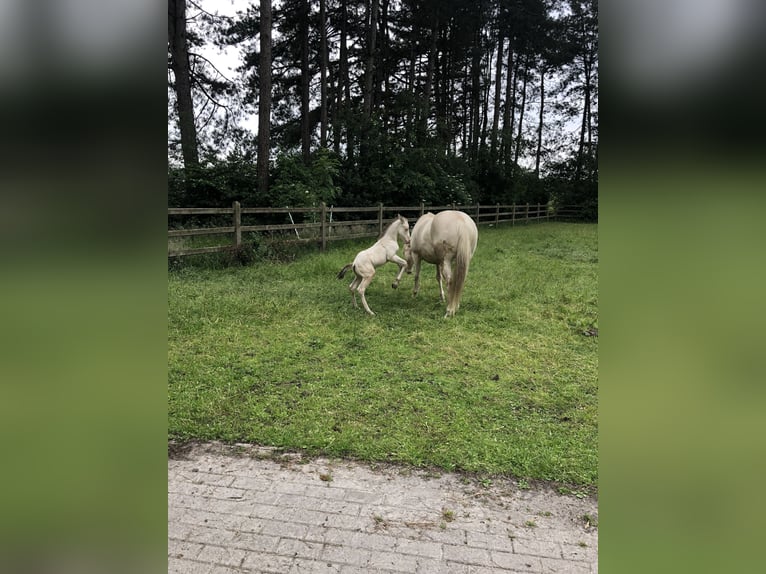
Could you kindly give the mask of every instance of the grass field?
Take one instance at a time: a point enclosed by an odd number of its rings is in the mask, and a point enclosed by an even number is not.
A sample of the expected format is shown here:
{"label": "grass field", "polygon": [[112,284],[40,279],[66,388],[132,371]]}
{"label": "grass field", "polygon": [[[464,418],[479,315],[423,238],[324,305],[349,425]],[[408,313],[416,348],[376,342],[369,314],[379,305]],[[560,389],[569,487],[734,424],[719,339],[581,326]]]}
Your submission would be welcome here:
{"label": "grass field", "polygon": [[597,225],[545,223],[519,227],[481,228],[459,312],[453,319],[444,319],[433,265],[423,264],[419,297],[411,297],[413,277],[405,274],[397,291],[389,286],[398,269],[393,263],[380,268],[366,295],[375,317],[354,308],[347,287],[352,277],[336,280],[336,272],[373,239],[334,244],[326,254],[308,253],[289,263],[259,262],[249,266],[219,269],[186,267],[169,272],[169,437],[177,440],[208,439],[251,442],[318,453],[536,479],[590,486],[597,484],[597,337],[591,329],[597,329]]}

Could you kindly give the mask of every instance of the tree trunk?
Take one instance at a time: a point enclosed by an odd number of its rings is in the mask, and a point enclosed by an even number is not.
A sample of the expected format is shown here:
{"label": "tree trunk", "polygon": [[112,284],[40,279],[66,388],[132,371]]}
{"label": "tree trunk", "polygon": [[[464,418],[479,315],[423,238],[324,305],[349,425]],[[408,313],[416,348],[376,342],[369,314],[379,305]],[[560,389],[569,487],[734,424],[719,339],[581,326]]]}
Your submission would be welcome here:
{"label": "tree trunk", "polygon": [[505,96],[505,104],[503,116],[502,141],[501,152],[506,168],[510,162],[511,152],[511,144],[513,129],[513,116],[515,105],[515,93],[516,77],[514,68],[513,49],[512,43],[509,40],[507,64],[507,72]]}
{"label": "tree trunk", "polygon": [[498,32],[498,39],[497,54],[495,72],[495,81],[494,104],[491,138],[491,158],[495,158],[498,145],[498,132],[501,103],[502,73],[502,62],[504,42],[504,38],[502,28]]}
{"label": "tree trunk", "polygon": [[462,91],[462,132],[463,154],[466,158],[470,156],[470,113],[468,101],[468,90],[464,88],[468,86],[468,69],[464,67],[464,72],[462,82],[464,89]]}
{"label": "tree trunk", "polygon": [[535,177],[539,180],[539,175],[541,159],[542,145],[542,137],[544,117],[545,79],[545,67],[541,64],[540,77],[540,106],[539,121],[537,133],[537,145],[535,167]]}
{"label": "tree trunk", "polygon": [[[453,136],[452,127],[453,126],[452,109],[454,101],[454,79],[451,74],[452,64],[452,51],[446,48],[442,54],[441,62],[439,75],[439,82],[441,85],[441,98],[438,115],[441,123],[440,139],[442,143],[445,154],[449,153],[454,147],[456,140]],[[449,29],[443,30],[443,44],[449,47]]]}
{"label": "tree trunk", "polygon": [[320,0],[320,103],[320,146],[324,149],[327,145],[328,110],[327,85],[327,31],[326,8],[326,0]]}
{"label": "tree trunk", "polygon": [[[379,66],[377,71],[376,94],[375,100],[384,105],[384,96],[388,96],[390,92],[389,53],[389,20],[388,16],[389,0],[382,0],[382,4],[380,10],[380,49]],[[382,110],[383,130],[387,129],[389,111],[386,105],[386,109]]]}
{"label": "tree trunk", "polygon": [[575,180],[580,181],[582,177],[582,168],[584,159],[586,132],[588,137],[588,152],[590,153],[592,141],[591,136],[590,122],[591,90],[590,82],[591,74],[591,64],[590,59],[587,55],[583,58],[585,79],[584,92],[584,101],[580,134],[578,152]]}
{"label": "tree trunk", "polygon": [[427,136],[427,127],[430,114],[431,104],[431,99],[433,92],[433,86],[437,54],[438,18],[434,17],[433,23],[431,29],[431,42],[428,57],[428,62],[426,74],[426,80],[424,88],[424,93],[421,105],[421,114],[418,131],[418,140],[420,144],[424,143]]}
{"label": "tree trunk", "polygon": [[[406,106],[407,128],[408,136],[414,139],[419,124],[418,113],[418,107],[413,103],[418,101],[418,94],[416,76],[416,52],[414,43],[410,43],[410,55],[408,71],[408,84],[410,91],[412,104]],[[412,141],[408,141],[409,144],[415,143]]]}
{"label": "tree trunk", "polygon": [[174,74],[176,98],[176,108],[178,116],[183,160],[186,169],[195,168],[199,163],[196,129],[191,87],[191,73],[189,59],[186,26],[186,0],[168,0],[168,40],[170,55],[170,66]]}
{"label": "tree trunk", "polygon": [[490,95],[492,59],[493,52],[491,48],[486,56],[486,63],[483,78],[483,108],[481,130],[481,140],[480,145],[481,149],[486,149],[486,143],[489,124],[488,118],[489,106],[489,95]]}
{"label": "tree trunk", "polygon": [[301,31],[301,128],[301,139],[302,155],[304,163],[308,165],[310,161],[310,146],[311,142],[310,121],[310,80],[309,53],[309,0],[302,0],[301,7],[301,19],[300,23]]}
{"label": "tree trunk", "polygon": [[[338,102],[337,107],[340,113],[341,118],[335,121],[345,129],[346,141],[346,150],[349,160],[353,159],[354,152],[352,139],[349,127],[349,120],[348,115],[350,96],[349,65],[348,58],[347,35],[347,23],[348,19],[347,6],[347,0],[341,0],[340,13],[340,21],[339,70],[337,100]],[[339,126],[336,147],[336,151],[340,152],[341,129]]]}
{"label": "tree trunk", "polygon": [[259,193],[263,195],[267,192],[269,183],[270,135],[271,87],[271,49],[272,19],[271,0],[260,0],[260,49],[259,72],[259,123],[257,168]]}
{"label": "tree trunk", "polygon": [[363,96],[363,110],[366,118],[371,117],[373,102],[373,93],[377,35],[378,17],[378,0],[370,0],[371,4],[370,9],[370,15],[368,41],[368,48],[367,61],[365,75],[365,88]]}
{"label": "tree trunk", "polygon": [[478,147],[480,136],[480,110],[481,94],[480,90],[481,68],[481,39],[480,28],[477,28],[474,32],[471,67],[471,105],[470,156],[474,161],[478,155]]}
{"label": "tree trunk", "polygon": [[527,93],[527,84],[529,72],[529,56],[527,56],[524,67],[524,72],[522,88],[522,100],[519,115],[518,128],[514,153],[514,160],[512,168],[515,172],[518,167],[518,161],[520,154],[522,133]]}

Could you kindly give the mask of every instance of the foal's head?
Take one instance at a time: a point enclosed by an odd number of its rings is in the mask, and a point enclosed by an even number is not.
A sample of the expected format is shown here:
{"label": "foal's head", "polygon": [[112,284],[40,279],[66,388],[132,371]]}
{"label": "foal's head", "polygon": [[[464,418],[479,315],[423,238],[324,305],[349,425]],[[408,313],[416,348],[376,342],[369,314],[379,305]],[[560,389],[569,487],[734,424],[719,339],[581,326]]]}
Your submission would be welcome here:
{"label": "foal's head", "polygon": [[397,218],[399,225],[398,236],[402,238],[406,245],[410,244],[410,239],[409,224],[407,219],[398,213]]}

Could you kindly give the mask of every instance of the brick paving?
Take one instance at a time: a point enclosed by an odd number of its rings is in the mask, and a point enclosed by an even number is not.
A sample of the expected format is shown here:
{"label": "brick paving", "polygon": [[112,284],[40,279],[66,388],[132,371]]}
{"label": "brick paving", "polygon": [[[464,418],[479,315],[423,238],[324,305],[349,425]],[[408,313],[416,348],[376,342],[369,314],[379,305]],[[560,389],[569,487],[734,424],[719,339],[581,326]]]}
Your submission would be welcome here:
{"label": "brick paving", "polygon": [[559,494],[549,487],[520,488],[513,480],[493,479],[491,484],[458,474],[413,470],[399,466],[373,464],[279,453],[271,449],[243,445],[227,446],[211,443],[174,450],[168,460],[168,572],[180,574],[266,573],[283,574],[314,573],[352,574],[357,573],[472,574],[531,573],[597,574],[597,500]]}

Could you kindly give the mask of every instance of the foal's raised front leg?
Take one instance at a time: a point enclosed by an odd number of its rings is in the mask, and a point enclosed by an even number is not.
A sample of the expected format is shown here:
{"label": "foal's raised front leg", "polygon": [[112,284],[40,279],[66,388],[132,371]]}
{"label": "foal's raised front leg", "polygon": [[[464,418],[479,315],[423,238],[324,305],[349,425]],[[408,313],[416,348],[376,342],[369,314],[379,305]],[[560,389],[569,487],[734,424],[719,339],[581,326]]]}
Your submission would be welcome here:
{"label": "foal's raised front leg", "polygon": [[405,271],[407,266],[407,261],[403,259],[397,255],[395,255],[388,260],[395,262],[399,267],[399,271],[393,283],[392,284],[392,288],[396,289],[397,288],[401,278]]}

